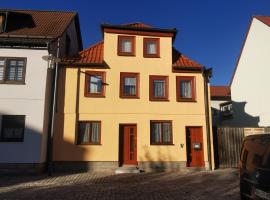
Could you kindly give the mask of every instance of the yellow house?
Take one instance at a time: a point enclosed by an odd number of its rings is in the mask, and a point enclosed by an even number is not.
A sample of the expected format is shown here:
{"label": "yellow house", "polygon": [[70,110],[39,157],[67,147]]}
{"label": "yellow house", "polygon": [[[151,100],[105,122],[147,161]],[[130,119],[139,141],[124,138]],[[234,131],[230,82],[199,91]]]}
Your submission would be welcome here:
{"label": "yellow house", "polygon": [[101,25],[103,40],[81,52],[76,56],[65,61],[59,71],[57,103],[56,112],[56,126],[54,127],[53,158],[55,169],[59,170],[68,169],[115,169],[122,166],[137,166],[143,170],[177,170],[188,167],[196,167],[208,169],[213,168],[211,123],[209,111],[209,98],[208,71],[203,66],[183,55],[172,47],[177,33],[176,29],[164,29],[156,28],[140,23],[133,23],[124,25],[113,25],[105,24]]}

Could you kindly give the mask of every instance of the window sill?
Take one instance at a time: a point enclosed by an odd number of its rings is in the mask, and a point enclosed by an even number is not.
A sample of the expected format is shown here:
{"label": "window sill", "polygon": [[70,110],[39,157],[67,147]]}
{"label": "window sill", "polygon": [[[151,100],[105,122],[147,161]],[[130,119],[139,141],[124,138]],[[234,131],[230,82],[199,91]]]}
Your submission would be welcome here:
{"label": "window sill", "polygon": [[13,85],[26,85],[26,83],[24,82],[12,82],[7,81],[3,82],[0,82],[0,84]]}
{"label": "window sill", "polygon": [[121,94],[120,98],[123,99],[140,99],[140,97],[138,96],[122,96]]}
{"label": "window sill", "polygon": [[144,58],[160,58],[160,55],[154,55],[146,54],[148,55],[144,55]]}
{"label": "window sill", "polygon": [[166,146],[172,146],[176,145],[172,143],[170,144],[162,144],[158,143],[160,144],[156,143],[158,144],[149,144],[155,146],[161,146],[159,145]]}
{"label": "window sill", "polygon": [[78,146],[93,145],[96,146],[101,146],[103,144],[99,143],[80,143],[82,144],[75,144]]}
{"label": "window sill", "polygon": [[196,103],[197,101],[193,99],[177,99],[178,102],[191,102]]}
{"label": "window sill", "polygon": [[135,57],[135,54],[131,53],[119,53],[116,55],[121,56],[128,56]]}
{"label": "window sill", "polygon": [[158,101],[165,102],[169,102],[169,99],[163,99],[159,98],[161,99],[155,98],[151,98],[148,100],[153,101]]}
{"label": "window sill", "polygon": [[98,95],[90,94],[86,94],[83,96],[90,98],[104,98],[107,96],[103,95]]}

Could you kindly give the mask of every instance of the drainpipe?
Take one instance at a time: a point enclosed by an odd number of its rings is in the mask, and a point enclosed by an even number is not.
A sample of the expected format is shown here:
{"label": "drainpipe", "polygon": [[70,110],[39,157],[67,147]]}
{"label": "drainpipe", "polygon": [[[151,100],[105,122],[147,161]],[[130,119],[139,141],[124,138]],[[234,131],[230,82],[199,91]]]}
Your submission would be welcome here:
{"label": "drainpipe", "polygon": [[53,143],[54,125],[55,119],[56,101],[57,84],[58,76],[58,66],[60,44],[60,38],[58,38],[57,43],[57,51],[56,56],[55,69],[54,79],[53,92],[53,97],[52,108],[51,113],[52,111],[51,118],[51,124],[49,137],[48,142],[48,175],[51,176],[52,176],[53,168]]}
{"label": "drainpipe", "polygon": [[208,90],[209,80],[212,76],[212,68],[206,69],[204,66],[203,70],[204,84],[204,92],[205,110],[206,124],[207,142],[208,157],[209,165],[209,169],[212,170],[212,161],[211,140],[211,136],[210,117],[211,117],[209,111],[209,94]]}

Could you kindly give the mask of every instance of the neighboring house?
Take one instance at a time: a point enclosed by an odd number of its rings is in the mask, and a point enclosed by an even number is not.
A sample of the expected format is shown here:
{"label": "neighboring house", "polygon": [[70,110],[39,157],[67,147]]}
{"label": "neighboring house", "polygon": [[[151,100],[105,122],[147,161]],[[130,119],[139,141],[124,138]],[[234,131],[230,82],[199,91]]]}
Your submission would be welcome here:
{"label": "neighboring house", "polygon": [[73,55],[82,50],[82,45],[78,15],[73,12],[45,11],[23,10],[2,10],[0,12],[0,114],[0,171],[7,171],[20,170],[26,172],[40,171],[44,168],[46,160],[47,144],[47,136],[50,131],[52,92],[54,76],[54,70],[48,68],[48,62],[42,59],[42,57],[50,54],[59,58]]}
{"label": "neighboring house", "polygon": [[232,95],[232,100],[235,102],[240,102],[244,109],[243,116],[240,116],[239,123],[245,125],[247,120],[248,120],[251,126],[270,126],[270,108],[269,104],[270,98],[270,93],[265,91],[265,87],[270,84],[269,77],[269,73],[270,59],[269,55],[270,49],[270,16],[254,16],[252,20],[243,45],[240,56],[238,61],[230,84]]}
{"label": "neighboring house", "polygon": [[231,110],[225,105],[230,105],[231,101],[231,96],[230,87],[228,86],[212,86],[210,87],[211,99],[211,104],[212,122],[212,126],[214,127],[221,126],[223,120],[231,116],[232,113],[230,112]]}
{"label": "neighboring house", "polygon": [[175,29],[160,29],[140,23],[135,23],[124,25],[113,25],[105,24],[101,26],[103,40],[81,52],[76,56],[65,61],[59,70],[59,77],[58,100],[54,135],[53,158],[56,170],[73,169],[115,169],[120,166],[133,165],[145,170],[154,169],[168,169],[175,170],[187,167],[195,167],[210,168],[211,153],[211,119],[209,120],[208,83],[209,71],[199,64],[178,52],[172,45],[177,33]]}
{"label": "neighboring house", "polygon": [[269,77],[270,67],[270,59],[269,55],[270,49],[270,16],[254,16],[251,22],[237,63],[230,83],[231,97],[231,101],[224,105],[230,110],[231,115],[221,122],[221,126],[238,127],[265,127],[270,126],[270,108],[269,104],[270,100],[270,93],[265,91],[265,87],[270,84]]}

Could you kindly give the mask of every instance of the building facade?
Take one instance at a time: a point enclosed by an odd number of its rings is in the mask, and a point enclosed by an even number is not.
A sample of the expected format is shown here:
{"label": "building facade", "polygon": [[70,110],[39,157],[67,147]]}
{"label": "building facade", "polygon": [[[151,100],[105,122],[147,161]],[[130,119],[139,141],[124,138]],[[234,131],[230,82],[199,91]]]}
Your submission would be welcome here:
{"label": "building facade", "polygon": [[41,58],[45,56],[52,55],[60,58],[75,54],[82,49],[82,44],[80,36],[80,29],[77,14],[70,12],[36,11],[28,10],[1,10],[0,13],[0,109],[0,151],[2,152],[0,158],[0,172],[20,171],[29,172],[43,171],[47,159],[47,150],[48,134],[50,133],[52,92],[53,92],[54,69],[48,69],[48,62]]}
{"label": "building facade", "polygon": [[59,72],[59,84],[57,102],[56,120],[54,134],[53,158],[56,169],[61,170],[65,168],[90,169],[115,169],[120,166],[131,165],[139,166],[142,170],[159,169],[170,169],[175,170],[187,167],[200,167],[210,169],[210,164],[212,147],[211,119],[209,121],[209,100],[206,96],[208,92],[208,85],[204,76],[205,68],[201,65],[191,60],[173,48],[173,42],[177,33],[175,29],[164,29],[156,28],[140,23],[135,23],[124,25],[113,25],[105,24],[101,26],[103,40],[79,53],[78,55],[63,62]]}

